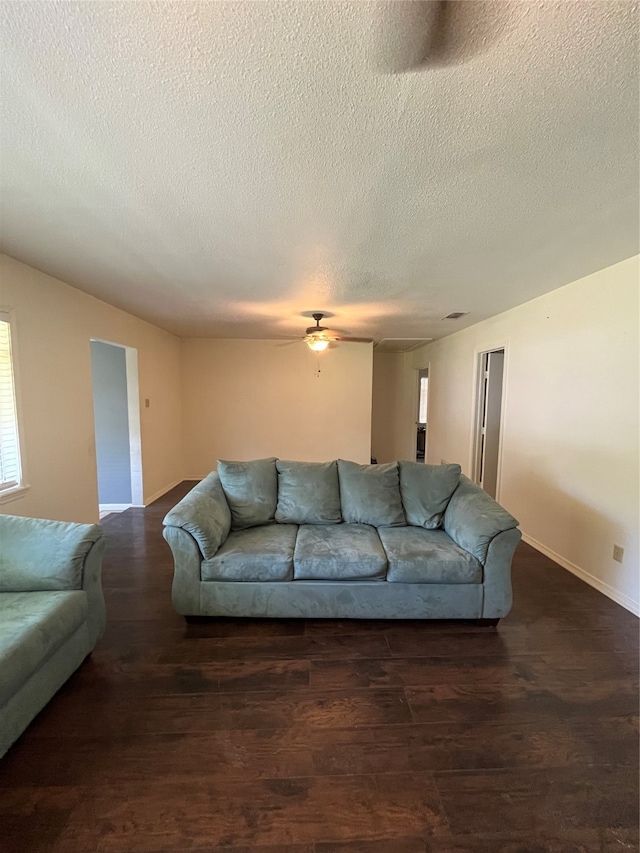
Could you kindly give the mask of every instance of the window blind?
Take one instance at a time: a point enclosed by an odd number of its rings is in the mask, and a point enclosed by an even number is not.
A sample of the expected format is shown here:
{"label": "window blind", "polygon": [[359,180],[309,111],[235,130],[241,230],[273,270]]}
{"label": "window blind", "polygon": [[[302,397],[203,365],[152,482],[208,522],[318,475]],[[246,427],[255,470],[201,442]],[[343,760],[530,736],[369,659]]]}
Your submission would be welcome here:
{"label": "window blind", "polygon": [[11,347],[11,328],[8,316],[0,312],[0,494],[21,484],[21,468],[15,390],[15,386]]}

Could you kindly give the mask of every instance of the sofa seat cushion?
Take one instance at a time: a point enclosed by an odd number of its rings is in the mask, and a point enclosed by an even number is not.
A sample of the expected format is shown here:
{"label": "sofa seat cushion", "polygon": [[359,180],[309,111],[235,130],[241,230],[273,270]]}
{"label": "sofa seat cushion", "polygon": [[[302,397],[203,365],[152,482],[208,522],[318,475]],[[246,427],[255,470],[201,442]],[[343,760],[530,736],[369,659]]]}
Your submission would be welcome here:
{"label": "sofa seat cushion", "polygon": [[296,580],[383,580],[386,574],[387,560],[376,529],[369,525],[349,523],[332,526],[320,525],[300,525],[294,555],[294,576]]}
{"label": "sofa seat cushion", "polygon": [[387,581],[403,583],[463,584],[470,583],[477,584],[482,583],[483,576],[482,566],[476,558],[461,548],[442,530],[430,530],[419,527],[406,527],[404,528],[380,528],[379,534],[388,559]]}
{"label": "sofa seat cushion", "polygon": [[81,590],[67,591],[36,591],[32,592],[0,593],[0,706],[4,705],[55,653],[87,620],[88,602],[86,593]]}
{"label": "sofa seat cushion", "polygon": [[293,524],[271,524],[230,533],[228,537],[212,559],[203,561],[201,565],[201,581],[237,581],[241,582],[270,581],[288,581],[293,579],[293,558],[298,526]]}
{"label": "sofa seat cushion", "polygon": [[311,524],[334,524],[342,522],[337,463],[333,461],[325,463],[297,462],[277,460],[276,467],[278,474],[278,500],[275,519],[282,523]]}

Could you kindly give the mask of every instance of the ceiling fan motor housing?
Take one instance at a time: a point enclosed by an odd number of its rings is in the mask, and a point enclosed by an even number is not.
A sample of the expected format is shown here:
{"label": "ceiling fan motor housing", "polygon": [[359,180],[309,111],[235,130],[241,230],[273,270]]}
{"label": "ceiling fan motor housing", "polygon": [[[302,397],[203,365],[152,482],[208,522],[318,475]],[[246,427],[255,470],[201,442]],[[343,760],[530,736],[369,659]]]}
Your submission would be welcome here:
{"label": "ceiling fan motor housing", "polygon": [[320,322],[323,318],[324,315],[321,313],[313,313],[313,318],[316,322],[316,326],[309,327],[305,330],[307,335],[312,335],[320,332],[327,331],[326,327],[321,327]]}

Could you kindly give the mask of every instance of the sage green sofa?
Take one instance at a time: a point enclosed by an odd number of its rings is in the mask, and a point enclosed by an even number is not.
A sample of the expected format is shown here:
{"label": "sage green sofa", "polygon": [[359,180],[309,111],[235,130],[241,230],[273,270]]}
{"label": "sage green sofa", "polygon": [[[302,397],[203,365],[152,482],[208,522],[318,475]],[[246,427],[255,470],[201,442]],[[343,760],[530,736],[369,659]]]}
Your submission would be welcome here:
{"label": "sage green sofa", "polygon": [[458,465],[435,466],[406,462],[367,466],[341,460],[324,463],[308,463],[267,459],[248,462],[218,462],[218,469],[195,486],[164,518],[164,535],[173,553],[175,568],[172,592],[174,609],[187,617],[216,616],[393,619],[479,619],[495,622],[509,612],[511,605],[511,560],[520,536],[516,519],[461,473]]}
{"label": "sage green sofa", "polygon": [[101,569],[105,542],[101,526],[0,515],[0,757],[4,754],[96,645],[105,628],[105,607],[101,584]]}

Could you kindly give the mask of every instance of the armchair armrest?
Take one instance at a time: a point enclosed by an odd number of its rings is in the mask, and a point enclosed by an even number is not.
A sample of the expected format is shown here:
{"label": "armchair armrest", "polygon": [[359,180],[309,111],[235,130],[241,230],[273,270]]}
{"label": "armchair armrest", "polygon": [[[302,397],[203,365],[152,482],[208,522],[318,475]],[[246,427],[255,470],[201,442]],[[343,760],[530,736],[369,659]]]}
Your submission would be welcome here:
{"label": "armchair armrest", "polygon": [[473,555],[485,566],[490,544],[497,535],[518,527],[518,521],[482,489],[465,476],[461,475],[459,484],[450,500],[444,515],[444,528],[447,534],[461,547]]}
{"label": "armchair armrest", "polygon": [[98,543],[103,542],[96,550],[104,550],[103,530],[97,524],[81,524],[5,515],[0,515],[0,591],[14,592],[33,591],[69,590],[84,588],[84,575],[86,558]]}
{"label": "armchair armrest", "polygon": [[105,539],[100,525],[71,523],[24,517],[0,515],[0,592],[62,591],[83,589],[87,596],[88,605],[87,624],[92,648],[105,630],[105,605],[101,583],[102,561],[105,549]]}
{"label": "armchair armrest", "polygon": [[[212,472],[189,492],[165,517],[163,523],[166,528],[181,528],[190,534],[197,543],[204,559],[211,559],[229,534],[231,522],[231,513],[217,473]],[[165,537],[171,544],[172,539]]]}

